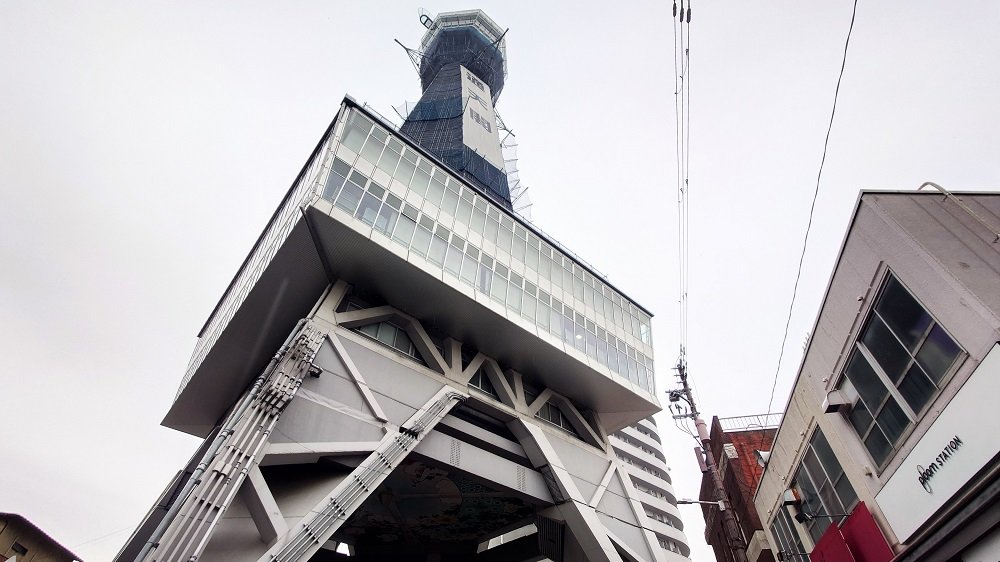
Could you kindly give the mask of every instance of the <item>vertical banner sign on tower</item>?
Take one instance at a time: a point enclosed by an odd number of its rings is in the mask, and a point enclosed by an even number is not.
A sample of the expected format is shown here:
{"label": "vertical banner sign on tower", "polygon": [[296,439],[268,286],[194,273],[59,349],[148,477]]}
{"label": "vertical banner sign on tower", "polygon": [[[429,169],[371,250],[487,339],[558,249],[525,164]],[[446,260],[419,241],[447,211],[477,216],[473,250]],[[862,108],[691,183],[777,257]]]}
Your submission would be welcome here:
{"label": "vertical banner sign on tower", "polygon": [[465,107],[463,118],[463,138],[466,145],[500,170],[504,170],[504,162],[500,147],[499,134],[496,117],[489,86],[462,65],[461,74],[463,103]]}

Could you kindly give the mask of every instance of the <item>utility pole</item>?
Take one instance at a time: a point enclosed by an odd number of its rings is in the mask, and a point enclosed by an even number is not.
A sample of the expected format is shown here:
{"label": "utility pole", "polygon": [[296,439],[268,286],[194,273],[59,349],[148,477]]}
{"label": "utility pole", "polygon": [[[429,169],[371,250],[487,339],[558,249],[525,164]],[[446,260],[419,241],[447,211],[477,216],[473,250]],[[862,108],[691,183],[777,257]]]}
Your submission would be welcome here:
{"label": "utility pole", "polygon": [[680,411],[672,417],[676,419],[691,418],[695,426],[698,440],[702,443],[702,454],[704,458],[704,464],[711,479],[718,501],[724,529],[730,548],[734,555],[736,562],[749,562],[746,553],[746,546],[732,510],[732,505],[724,488],[721,476],[716,465],[711,449],[710,433],[696,406],[688,380],[685,361],[683,352],[677,364],[677,375],[681,383],[681,388],[668,391],[669,399],[672,403],[683,400],[689,404],[690,412],[684,412]]}

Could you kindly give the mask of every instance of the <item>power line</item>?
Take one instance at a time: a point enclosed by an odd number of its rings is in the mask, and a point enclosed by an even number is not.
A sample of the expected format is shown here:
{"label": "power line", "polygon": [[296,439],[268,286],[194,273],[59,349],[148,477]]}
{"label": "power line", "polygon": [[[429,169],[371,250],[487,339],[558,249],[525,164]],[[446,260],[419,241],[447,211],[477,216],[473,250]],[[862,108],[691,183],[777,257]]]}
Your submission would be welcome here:
{"label": "power line", "polygon": [[802,269],[810,233],[823,170],[827,154],[829,140],[833,125],[842,78],[844,73],[850,40],[856,16],[857,0],[853,4],[852,15],[843,54],[842,63],[836,85],[828,127],[824,141],[822,155],[809,213],[807,225],[798,264],[797,271],[783,336],[768,405],[766,412],[771,410],[790,325],[793,310],[801,277]]}

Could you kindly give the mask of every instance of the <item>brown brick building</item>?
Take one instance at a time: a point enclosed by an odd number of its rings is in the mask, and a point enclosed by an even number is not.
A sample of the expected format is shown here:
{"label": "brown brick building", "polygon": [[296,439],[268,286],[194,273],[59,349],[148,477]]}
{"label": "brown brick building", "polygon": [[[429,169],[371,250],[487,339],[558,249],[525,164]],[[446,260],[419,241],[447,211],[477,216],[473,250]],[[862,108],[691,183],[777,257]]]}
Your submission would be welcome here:
{"label": "brown brick building", "polygon": [[[747,557],[750,562],[771,562],[775,560],[753,503],[753,496],[764,470],[758,460],[760,453],[768,454],[780,419],[780,414],[759,415],[724,418],[713,417],[710,432],[712,457],[719,468],[723,483],[747,548]],[[718,507],[702,504],[706,524],[705,531],[706,542],[712,546],[719,562],[733,562],[735,558],[725,534]],[[706,472],[703,476],[699,499],[703,501],[718,501],[710,477]]]}

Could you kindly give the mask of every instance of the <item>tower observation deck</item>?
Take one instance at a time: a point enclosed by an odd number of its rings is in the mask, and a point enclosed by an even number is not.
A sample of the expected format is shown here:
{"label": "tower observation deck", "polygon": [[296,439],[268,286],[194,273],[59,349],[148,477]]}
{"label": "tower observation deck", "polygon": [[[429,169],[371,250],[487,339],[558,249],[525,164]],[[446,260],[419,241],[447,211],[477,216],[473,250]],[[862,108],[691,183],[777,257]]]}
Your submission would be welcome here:
{"label": "tower observation deck", "polygon": [[487,562],[549,559],[557,562],[686,561],[688,549],[653,415],[660,410],[654,382],[650,313],[573,255],[510,209],[493,106],[506,78],[503,33],[482,11],[440,14],[425,35],[420,69],[424,95],[399,129],[347,96],[204,326],[164,425],[206,439],[169,484],[116,558],[117,562],[313,561]]}
{"label": "tower observation deck", "polygon": [[511,199],[500,143],[494,106],[503,88],[507,74],[506,46],[503,31],[481,10],[444,13],[433,20],[427,20],[428,29],[421,43],[419,70],[423,95],[407,117],[401,131],[490,195],[494,201],[510,209]]}

